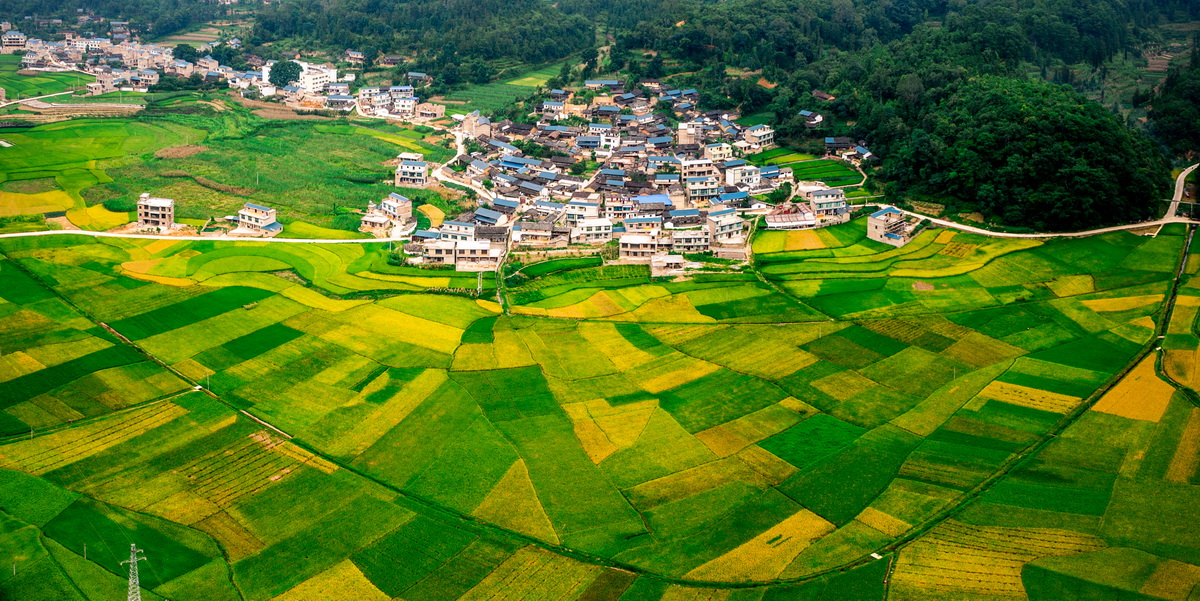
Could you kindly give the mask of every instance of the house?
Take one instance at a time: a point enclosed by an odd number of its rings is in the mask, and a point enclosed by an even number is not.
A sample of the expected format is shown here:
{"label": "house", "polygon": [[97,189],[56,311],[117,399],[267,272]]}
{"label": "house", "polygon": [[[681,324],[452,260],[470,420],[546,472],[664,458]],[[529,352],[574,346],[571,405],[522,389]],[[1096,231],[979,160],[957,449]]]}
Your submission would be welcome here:
{"label": "house", "polygon": [[656,235],[628,234],[620,237],[619,248],[619,258],[627,261],[639,263],[648,263],[661,249]]}
{"label": "house", "polygon": [[824,120],[823,115],[809,110],[801,110],[797,115],[805,120],[805,127],[810,129],[820,127]]}
{"label": "house", "polygon": [[141,228],[171,229],[174,225],[174,201],[170,199],[151,197],[149,193],[142,193],[137,203],[138,225]]}
{"label": "house", "polygon": [[611,91],[615,91],[621,89],[623,85],[619,80],[587,80],[584,82],[585,88],[592,90],[608,89]]}
{"label": "house", "polygon": [[751,189],[759,187],[761,183],[761,172],[759,168],[753,165],[747,164],[740,165],[728,168],[725,173],[726,186],[733,186],[744,185]]}
{"label": "house", "polygon": [[380,59],[378,62],[379,65],[387,67],[393,67],[398,65],[404,62],[404,58],[402,56],[394,55],[387,55]]}
{"label": "house", "polygon": [[704,157],[715,162],[722,162],[727,161],[733,158],[733,147],[727,143],[715,143],[704,146]]}
{"label": "house", "polygon": [[855,145],[853,139],[846,137],[827,137],[823,139],[827,153],[836,154],[837,151],[842,150],[846,150],[854,147]]}
{"label": "house", "polygon": [[765,149],[774,146],[774,140],[775,132],[771,127],[764,124],[756,125],[749,128],[744,132],[743,139],[759,149]]}
{"label": "house", "polygon": [[592,217],[579,220],[572,229],[570,236],[571,243],[594,244],[603,244],[611,241],[613,233],[613,224],[609,219],[598,217]]}
{"label": "house", "polygon": [[822,189],[804,193],[805,198],[809,199],[816,215],[824,221],[832,220],[836,222],[842,222],[849,219],[849,211],[844,190],[836,189]]}
{"label": "house", "polygon": [[247,234],[268,237],[273,237],[282,231],[283,226],[277,222],[275,209],[252,203],[247,203],[238,212],[237,220],[238,226],[233,233]]}
{"label": "house", "polygon": [[428,165],[425,161],[415,160],[401,160],[395,171],[395,186],[418,187],[425,187],[429,184],[428,169]]}
{"label": "house", "polygon": [[407,224],[410,228],[415,226],[412,201],[405,196],[395,193],[390,193],[379,204],[369,203],[366,213],[360,223],[360,231],[379,234],[387,234],[393,226],[403,227]]}
{"label": "house", "polygon": [[587,202],[583,201],[572,201],[567,203],[566,208],[566,222],[568,226],[574,226],[579,222],[588,219],[598,218],[600,215],[600,208],[598,203]]}
{"label": "house", "polygon": [[868,238],[874,240],[897,247],[901,247],[907,244],[912,238],[917,227],[916,219],[906,217],[904,213],[893,207],[886,207],[868,216],[867,233]]}
{"label": "house", "polygon": [[695,228],[691,229],[671,231],[672,247],[675,252],[684,253],[695,253],[706,252],[710,249],[711,243],[711,236],[708,228]]}
{"label": "house", "polygon": [[11,54],[17,51],[25,49],[27,38],[24,34],[17,30],[9,30],[0,37],[0,53],[5,54]]}
{"label": "house", "polygon": [[745,220],[736,214],[734,209],[710,212],[706,225],[713,244],[730,243],[736,243],[738,238],[742,237],[745,224]]}
{"label": "house", "polygon": [[411,71],[406,74],[407,79],[411,82],[428,83],[432,82],[433,78],[427,74],[422,72],[415,72]]}
{"label": "house", "polygon": [[416,115],[418,118],[431,120],[445,117],[446,106],[432,103],[426,102],[425,103],[421,103],[416,106]]}
{"label": "house", "polygon": [[821,101],[825,102],[829,102],[835,100],[835,96],[829,94],[814,88],[811,93],[813,97]]}
{"label": "house", "polygon": [[772,209],[764,218],[767,229],[789,230],[814,228],[817,224],[816,216],[811,207],[804,203],[784,202]]}
{"label": "house", "polygon": [[345,61],[353,65],[362,65],[365,61],[365,57],[363,53],[358,51],[347,49],[344,54]]}
{"label": "house", "polygon": [[475,238],[475,232],[476,224],[459,221],[447,221],[443,223],[440,232],[440,239],[455,241],[473,241]]}

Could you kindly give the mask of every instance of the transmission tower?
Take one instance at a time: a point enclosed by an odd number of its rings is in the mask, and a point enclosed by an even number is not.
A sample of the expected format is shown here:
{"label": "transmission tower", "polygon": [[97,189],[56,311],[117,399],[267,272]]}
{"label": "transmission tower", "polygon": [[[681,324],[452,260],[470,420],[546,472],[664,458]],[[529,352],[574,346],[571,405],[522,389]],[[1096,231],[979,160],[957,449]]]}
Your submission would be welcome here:
{"label": "transmission tower", "polygon": [[137,549],[136,544],[131,544],[130,560],[120,562],[123,564],[129,564],[129,575],[127,601],[141,601],[138,565],[138,561],[146,561],[146,557],[141,557],[137,554],[144,551]]}

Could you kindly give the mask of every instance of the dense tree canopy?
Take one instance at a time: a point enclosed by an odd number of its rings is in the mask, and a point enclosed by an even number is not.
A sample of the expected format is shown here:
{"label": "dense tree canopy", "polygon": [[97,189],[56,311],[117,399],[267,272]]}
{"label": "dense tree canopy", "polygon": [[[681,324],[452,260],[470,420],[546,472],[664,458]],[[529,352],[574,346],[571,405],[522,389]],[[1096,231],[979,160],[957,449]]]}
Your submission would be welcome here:
{"label": "dense tree canopy", "polygon": [[1154,99],[1150,114],[1153,121],[1153,132],[1177,153],[1200,153],[1200,32],[1194,38],[1191,56],[1191,62],[1187,67],[1171,70]]}
{"label": "dense tree canopy", "polygon": [[270,83],[278,87],[284,87],[298,80],[301,74],[301,69],[300,65],[292,61],[280,61],[272,66],[270,70],[269,77]]}
{"label": "dense tree canopy", "polygon": [[1149,218],[1167,193],[1168,167],[1148,139],[1128,129],[1114,115],[1066,87],[1035,80],[1019,80],[987,76],[969,80],[921,120],[921,125],[892,146],[892,153],[881,173],[890,191],[963,201],[1002,223],[1032,227],[1039,230],[1071,230]]}

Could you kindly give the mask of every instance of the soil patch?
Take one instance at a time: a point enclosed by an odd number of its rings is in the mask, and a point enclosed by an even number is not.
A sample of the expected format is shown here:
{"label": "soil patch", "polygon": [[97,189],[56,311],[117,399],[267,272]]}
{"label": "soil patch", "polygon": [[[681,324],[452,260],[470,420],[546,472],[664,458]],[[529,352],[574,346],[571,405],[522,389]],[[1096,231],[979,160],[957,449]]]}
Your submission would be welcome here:
{"label": "soil patch", "polygon": [[209,147],[200,145],[180,145],[164,148],[159,150],[154,153],[155,158],[166,159],[175,159],[186,158],[211,149]]}
{"label": "soil patch", "polygon": [[37,194],[59,190],[61,189],[58,185],[54,178],[50,177],[36,179],[7,181],[0,184],[0,190],[6,192],[24,194]]}
{"label": "soil patch", "polygon": [[923,291],[929,291],[935,289],[934,285],[922,281],[914,282],[912,286],[914,290]]}

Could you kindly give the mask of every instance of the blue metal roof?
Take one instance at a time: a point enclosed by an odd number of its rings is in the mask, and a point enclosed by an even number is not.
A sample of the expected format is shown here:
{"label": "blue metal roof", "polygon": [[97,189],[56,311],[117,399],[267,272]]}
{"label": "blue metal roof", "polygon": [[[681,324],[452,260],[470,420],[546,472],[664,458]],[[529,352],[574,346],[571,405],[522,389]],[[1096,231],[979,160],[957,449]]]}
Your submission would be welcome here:
{"label": "blue metal roof", "polygon": [[493,210],[485,208],[477,208],[475,211],[475,218],[494,223],[498,222],[503,216],[503,214]]}
{"label": "blue metal roof", "polygon": [[901,211],[893,207],[888,207],[877,211],[870,216],[873,218],[880,218],[884,216],[889,214],[902,215]]}
{"label": "blue metal roof", "polygon": [[267,207],[253,203],[245,203],[245,207],[259,210],[264,211],[270,211],[271,209]]}

